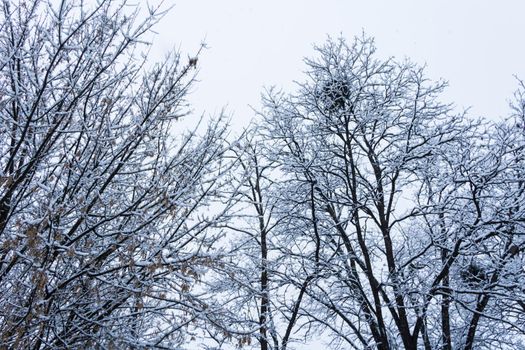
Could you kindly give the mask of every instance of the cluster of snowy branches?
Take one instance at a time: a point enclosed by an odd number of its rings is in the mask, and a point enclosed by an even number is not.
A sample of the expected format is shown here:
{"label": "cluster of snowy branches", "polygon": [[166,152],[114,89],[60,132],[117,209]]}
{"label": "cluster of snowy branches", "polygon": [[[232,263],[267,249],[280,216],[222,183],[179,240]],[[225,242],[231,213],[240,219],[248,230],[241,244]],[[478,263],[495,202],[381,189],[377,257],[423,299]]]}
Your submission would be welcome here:
{"label": "cluster of snowy branches", "polygon": [[138,12],[129,12],[128,4],[105,0],[85,7],[81,2],[64,1],[56,7],[41,1],[2,2],[0,48],[0,327],[2,347],[23,349],[58,348],[139,348],[172,347],[182,342],[180,328],[205,315],[206,301],[190,293],[189,288],[217,258],[211,248],[215,238],[205,230],[217,220],[208,211],[227,169],[225,163],[224,123],[216,122],[200,137],[190,133],[175,137],[174,121],[186,114],[185,96],[194,77],[193,69],[174,54],[160,64],[148,68],[141,38],[148,33],[161,14],[154,9],[141,21]]}
{"label": "cluster of snowy branches", "polygon": [[145,52],[147,38],[163,11],[149,7],[146,15],[125,1],[101,0],[87,6],[81,1],[3,1],[0,18],[0,348],[25,349],[105,348],[109,349],[244,348],[283,350],[322,336],[335,349],[514,349],[525,346],[525,87],[522,83],[514,97],[509,118],[498,122],[472,119],[440,101],[446,83],[429,81],[420,67],[409,62],[378,58],[371,38],[328,40],[307,63],[306,78],[293,93],[268,90],[253,124],[236,140],[229,139],[226,122],[219,118],[197,133],[179,130],[179,118],[190,117],[186,97],[195,76],[194,64],[173,53],[158,65],[151,65]]}

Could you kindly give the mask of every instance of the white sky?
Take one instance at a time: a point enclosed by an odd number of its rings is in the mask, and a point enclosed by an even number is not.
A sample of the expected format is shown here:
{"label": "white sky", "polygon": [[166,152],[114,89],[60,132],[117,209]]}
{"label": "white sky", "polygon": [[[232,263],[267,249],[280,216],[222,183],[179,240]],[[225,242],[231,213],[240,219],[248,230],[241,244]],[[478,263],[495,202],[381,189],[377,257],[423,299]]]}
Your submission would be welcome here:
{"label": "white sky", "polygon": [[258,107],[263,86],[275,85],[290,91],[293,87],[292,80],[303,80],[302,72],[305,68],[301,58],[315,54],[311,45],[323,43],[328,34],[335,37],[342,35],[350,40],[363,31],[375,38],[380,56],[408,57],[419,64],[427,64],[427,75],[433,79],[444,78],[451,83],[444,98],[460,108],[472,107],[470,115],[497,118],[508,114],[508,101],[517,86],[514,73],[525,80],[525,1],[456,0],[434,1],[415,0],[379,1],[331,0],[166,0],[166,4],[175,6],[156,29],[159,33],[155,40],[154,52],[157,59],[170,48],[180,48],[184,54],[196,51],[204,38],[209,47],[199,58],[199,82],[191,98],[196,113],[217,114],[224,106],[237,124],[244,124],[254,115],[248,105]]}

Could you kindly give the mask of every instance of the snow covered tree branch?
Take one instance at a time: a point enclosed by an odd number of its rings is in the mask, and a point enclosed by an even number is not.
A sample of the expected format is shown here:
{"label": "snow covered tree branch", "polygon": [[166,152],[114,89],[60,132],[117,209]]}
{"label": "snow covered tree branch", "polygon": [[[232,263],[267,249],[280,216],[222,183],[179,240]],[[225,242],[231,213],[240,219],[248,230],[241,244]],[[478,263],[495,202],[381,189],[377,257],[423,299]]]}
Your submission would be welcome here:
{"label": "snow covered tree branch", "polygon": [[184,340],[183,328],[196,319],[205,318],[207,303],[190,291],[205,270],[216,262],[210,245],[214,239],[206,230],[218,220],[208,208],[228,166],[223,156],[228,146],[224,143],[225,125],[221,120],[212,124],[202,136],[177,130],[177,120],[188,113],[186,96],[195,74],[176,52],[157,65],[148,64],[145,42],[163,13],[160,9],[150,9],[146,16],[129,3],[104,0],[88,5],[80,1],[62,1],[55,5],[45,1],[2,1],[0,45],[0,289],[0,345],[9,348],[171,348]]}

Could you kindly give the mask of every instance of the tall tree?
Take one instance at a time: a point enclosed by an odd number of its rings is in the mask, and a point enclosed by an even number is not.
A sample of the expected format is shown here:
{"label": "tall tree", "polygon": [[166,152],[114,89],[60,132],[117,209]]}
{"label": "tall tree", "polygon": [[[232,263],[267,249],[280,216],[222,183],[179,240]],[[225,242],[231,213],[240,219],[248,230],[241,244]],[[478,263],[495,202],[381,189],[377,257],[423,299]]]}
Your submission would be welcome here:
{"label": "tall tree", "polygon": [[159,8],[148,8],[146,13],[125,1],[103,0],[87,4],[82,1],[22,1],[1,1],[0,31],[0,348],[172,348],[183,341],[183,329],[197,319],[207,318],[207,302],[192,292],[192,286],[215,260],[216,254],[211,246],[215,238],[205,230],[218,219],[208,209],[226,168],[224,162],[223,122],[213,123],[203,135],[176,133],[177,120],[187,114],[186,96],[194,78],[194,62],[186,62],[173,52],[161,63],[152,66],[147,60],[145,42],[163,13]]}
{"label": "tall tree", "polygon": [[[251,132],[242,137],[236,144],[234,150],[238,166],[231,182],[232,188],[232,197],[235,198],[234,215],[222,226],[228,232],[225,257],[212,284],[211,290],[222,303],[224,308],[222,325],[226,334],[240,346],[250,345],[263,350],[284,350],[295,340],[294,333],[300,326],[301,306],[305,299],[305,291],[312,277],[303,276],[299,286],[294,286],[285,273],[290,267],[290,258],[294,253],[293,237],[286,237],[287,232],[282,229],[289,217],[282,212],[284,208],[280,194],[282,179],[276,180],[275,175],[281,171],[266,155],[268,150],[263,140]],[[300,266],[301,270],[307,266]]]}
{"label": "tall tree", "polygon": [[[289,283],[299,287],[304,266],[313,266],[315,271],[305,292],[309,301],[301,306],[301,314],[335,335],[333,343],[352,347],[385,349],[396,348],[492,348],[497,344],[511,348],[523,339],[524,331],[521,310],[523,272],[521,268],[523,245],[523,135],[513,121],[494,124],[470,120],[461,115],[453,115],[451,106],[439,101],[446,83],[426,80],[423,69],[409,62],[378,59],[372,39],[364,37],[347,44],[343,39],[331,40],[317,48],[318,56],[307,60],[307,79],[294,94],[271,91],[264,97],[263,121],[258,127],[261,137],[271,145],[268,156],[283,175],[279,213],[290,219],[280,227],[297,247],[285,274]],[[524,109],[515,103],[518,114]]]}

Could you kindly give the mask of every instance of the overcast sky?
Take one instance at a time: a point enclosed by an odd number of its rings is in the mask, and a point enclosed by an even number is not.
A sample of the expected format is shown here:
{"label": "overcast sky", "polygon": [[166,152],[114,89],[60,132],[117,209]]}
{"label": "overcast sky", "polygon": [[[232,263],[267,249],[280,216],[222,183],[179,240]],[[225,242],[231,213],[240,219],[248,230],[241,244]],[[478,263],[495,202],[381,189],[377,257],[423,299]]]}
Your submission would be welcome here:
{"label": "overcast sky", "polygon": [[248,104],[257,107],[263,86],[275,85],[290,90],[293,80],[302,80],[302,72],[305,68],[301,58],[313,55],[312,44],[325,42],[327,35],[351,39],[362,32],[375,38],[379,54],[385,57],[394,56],[400,59],[407,57],[418,63],[427,65],[427,75],[432,79],[445,78],[450,84],[444,99],[454,102],[458,108],[472,107],[471,115],[497,118],[508,114],[508,100],[517,86],[514,74],[525,79],[525,64],[524,25],[525,1],[461,1],[443,0],[437,1],[399,0],[395,1],[305,0],[269,0],[261,1],[239,0],[166,0],[175,6],[157,28],[159,33],[155,40],[154,52],[157,57],[172,47],[180,48],[185,53],[195,52],[204,38],[209,47],[201,56],[199,62],[199,83],[192,96],[195,112],[213,114],[225,106],[236,122],[241,124],[253,116]]}

